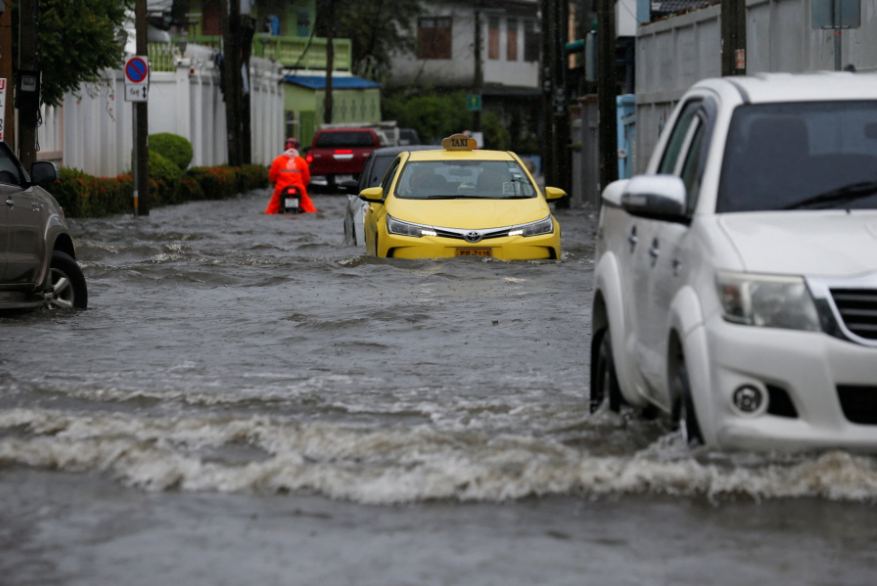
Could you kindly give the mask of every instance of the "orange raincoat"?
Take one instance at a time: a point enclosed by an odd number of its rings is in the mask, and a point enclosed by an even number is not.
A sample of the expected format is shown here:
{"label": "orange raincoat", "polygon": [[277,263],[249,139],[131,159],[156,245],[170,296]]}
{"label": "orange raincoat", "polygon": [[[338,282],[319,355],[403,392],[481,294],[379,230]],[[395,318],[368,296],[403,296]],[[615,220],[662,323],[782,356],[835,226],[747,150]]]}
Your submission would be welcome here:
{"label": "orange raincoat", "polygon": [[281,195],[285,188],[291,186],[297,186],[301,193],[300,205],[304,212],[318,212],[307,193],[306,188],[310,181],[310,172],[308,164],[299,154],[298,149],[290,148],[274,159],[269,172],[269,181],[275,184],[274,192],[266,210],[265,214],[276,214],[280,212],[281,204]]}

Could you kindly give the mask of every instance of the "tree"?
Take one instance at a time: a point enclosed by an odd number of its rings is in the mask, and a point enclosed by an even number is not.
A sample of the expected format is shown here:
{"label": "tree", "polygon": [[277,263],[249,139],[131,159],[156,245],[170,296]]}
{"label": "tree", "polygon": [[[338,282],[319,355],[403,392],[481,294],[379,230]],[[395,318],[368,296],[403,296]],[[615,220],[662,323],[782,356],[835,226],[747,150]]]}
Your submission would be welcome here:
{"label": "tree", "polygon": [[[335,20],[335,38],[350,38],[352,42],[352,62],[353,70],[357,75],[376,80],[383,78],[390,69],[390,59],[393,52],[410,52],[414,50],[416,39],[416,19],[423,11],[419,0],[328,0],[334,2]],[[320,35],[325,37],[329,24],[318,16],[316,25]]]}
{"label": "tree", "polygon": [[[99,82],[101,72],[107,68],[120,68],[124,60],[124,50],[127,39],[123,28],[130,15],[135,0],[90,0],[86,2],[76,2],[69,0],[39,0],[38,25],[38,39],[39,67],[42,73],[41,102],[50,105],[60,105],[66,93],[77,91],[82,84]],[[15,23],[19,23],[16,2],[14,18]],[[19,27],[13,26],[13,30],[16,35]]]}

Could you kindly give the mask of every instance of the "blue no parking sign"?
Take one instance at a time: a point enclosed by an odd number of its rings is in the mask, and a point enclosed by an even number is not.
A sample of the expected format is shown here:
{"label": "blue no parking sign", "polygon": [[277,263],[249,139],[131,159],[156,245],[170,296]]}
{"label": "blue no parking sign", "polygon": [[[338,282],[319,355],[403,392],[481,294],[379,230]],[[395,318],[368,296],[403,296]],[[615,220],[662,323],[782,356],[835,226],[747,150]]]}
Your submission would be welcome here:
{"label": "blue no parking sign", "polygon": [[125,74],[125,101],[147,102],[148,88],[149,70],[147,58],[142,56],[131,56],[126,61],[124,70]]}

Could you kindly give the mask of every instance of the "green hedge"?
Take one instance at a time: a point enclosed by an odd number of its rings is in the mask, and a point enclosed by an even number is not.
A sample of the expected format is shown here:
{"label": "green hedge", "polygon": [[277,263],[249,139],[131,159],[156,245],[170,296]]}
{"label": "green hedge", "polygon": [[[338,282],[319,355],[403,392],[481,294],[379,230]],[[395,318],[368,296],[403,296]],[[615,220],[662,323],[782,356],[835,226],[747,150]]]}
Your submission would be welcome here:
{"label": "green hedge", "polygon": [[193,158],[193,149],[189,140],[182,136],[170,133],[159,133],[148,136],[149,153],[157,152],[175,164],[181,171],[185,171],[190,164]]}
{"label": "green hedge", "polygon": [[[183,172],[179,171],[175,165],[160,155],[150,152],[149,164],[150,174],[150,208],[196,200],[215,199],[227,199],[251,190],[269,186],[267,168],[259,165],[204,167],[196,167]],[[121,175],[114,178],[97,178],[75,169],[61,168],[59,181],[44,187],[57,199],[68,217],[103,217],[118,214],[133,213],[133,178],[131,174]]]}

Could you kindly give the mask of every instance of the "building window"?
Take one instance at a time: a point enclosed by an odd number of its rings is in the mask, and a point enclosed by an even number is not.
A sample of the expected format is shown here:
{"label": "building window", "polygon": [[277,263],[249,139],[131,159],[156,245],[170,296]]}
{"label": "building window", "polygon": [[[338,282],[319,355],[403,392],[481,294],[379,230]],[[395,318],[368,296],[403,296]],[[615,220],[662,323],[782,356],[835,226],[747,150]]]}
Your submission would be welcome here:
{"label": "building window", "polygon": [[488,59],[495,60],[499,59],[500,51],[500,21],[498,17],[490,17],[488,20]]}
{"label": "building window", "polygon": [[507,61],[517,61],[518,57],[518,19],[509,18],[507,21],[507,55],[506,57]]}
{"label": "building window", "polygon": [[418,24],[418,46],[417,55],[419,59],[451,59],[451,33],[452,19],[449,17],[429,17],[427,18],[420,18]]}
{"label": "building window", "polygon": [[206,36],[213,35],[222,35],[222,26],[221,17],[220,0],[204,0],[202,7],[202,19],[201,34]]}
{"label": "building window", "polygon": [[540,51],[540,32],[536,26],[536,22],[532,20],[528,20],[524,22],[524,61],[530,62],[539,61]]}

